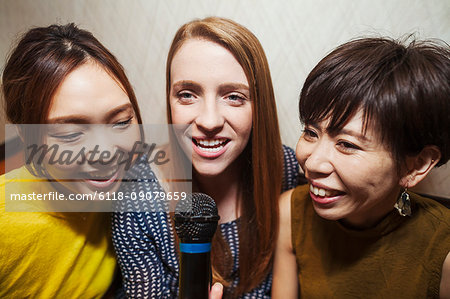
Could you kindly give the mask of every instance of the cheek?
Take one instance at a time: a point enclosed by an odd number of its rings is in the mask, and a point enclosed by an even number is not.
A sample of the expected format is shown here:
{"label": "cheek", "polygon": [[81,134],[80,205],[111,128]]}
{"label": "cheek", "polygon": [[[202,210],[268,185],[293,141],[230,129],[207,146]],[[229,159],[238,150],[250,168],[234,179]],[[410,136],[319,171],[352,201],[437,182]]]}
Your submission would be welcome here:
{"label": "cheek", "polygon": [[80,166],[76,163],[68,163],[68,160],[63,158],[59,160],[53,159],[55,160],[49,160],[46,156],[43,166],[48,174],[54,179],[58,180],[65,179],[76,179],[80,176],[76,174],[80,171]]}
{"label": "cheek", "polygon": [[235,130],[238,135],[247,143],[251,134],[253,126],[252,117],[252,110],[250,105],[244,109],[240,111],[236,111],[235,109],[231,109],[227,111],[225,116],[227,120]]}
{"label": "cheek", "polygon": [[191,109],[177,105],[175,104],[176,105],[171,105],[171,113],[172,123],[175,124],[188,124],[192,122],[195,117],[195,116]]}
{"label": "cheek", "polygon": [[306,150],[307,148],[305,142],[303,142],[302,138],[300,138],[296,146],[296,157],[303,170],[306,159]]}
{"label": "cheek", "polygon": [[361,197],[367,197],[371,196],[375,198],[385,198],[397,184],[397,177],[395,169],[391,161],[381,158],[369,158],[365,158],[341,161],[335,164],[339,176],[353,194],[357,194]]}
{"label": "cheek", "polygon": [[248,141],[252,131],[252,122],[251,117],[247,122],[243,123],[240,129],[240,132],[243,137],[246,141]]}
{"label": "cheek", "polygon": [[134,123],[131,127],[122,134],[121,134],[120,138],[115,138],[116,142],[116,147],[126,152],[127,152],[131,151],[137,142],[142,141],[141,138],[141,125],[135,124]]}
{"label": "cheek", "polygon": [[397,174],[396,168],[394,164],[392,159],[380,159],[374,160],[369,164],[375,166],[371,168],[368,165],[367,170],[366,172],[365,170],[366,180],[371,182],[374,186],[384,186],[388,187],[396,185],[400,180]]}
{"label": "cheek", "polygon": [[[85,145],[81,142],[77,144],[69,144],[54,142],[45,142],[45,146],[42,151],[38,153],[33,157],[36,158],[41,159],[43,154],[44,156],[42,163],[43,167],[50,173],[55,173],[55,175],[63,176],[65,177],[78,171],[83,160],[83,158],[87,152]],[[54,177],[57,179],[59,177]]]}

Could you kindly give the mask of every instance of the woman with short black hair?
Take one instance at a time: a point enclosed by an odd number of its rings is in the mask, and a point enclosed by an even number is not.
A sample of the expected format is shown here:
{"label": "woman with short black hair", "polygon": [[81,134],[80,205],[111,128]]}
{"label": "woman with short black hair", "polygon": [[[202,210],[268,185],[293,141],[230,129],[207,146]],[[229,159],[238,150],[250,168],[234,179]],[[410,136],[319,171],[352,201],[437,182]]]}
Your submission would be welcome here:
{"label": "woman with short black hair", "polygon": [[301,120],[305,127],[298,143],[296,155],[310,185],[283,193],[280,204],[280,231],[275,260],[273,298],[297,298],[297,293],[304,298],[344,298],[353,297],[376,298],[448,298],[450,294],[450,211],[438,202],[418,195],[408,190],[423,180],[434,167],[447,163],[450,156],[450,50],[448,45],[431,42],[414,41],[405,46],[400,42],[385,38],[362,38],[341,45],[320,61],[307,78],[301,93],[299,107]]}

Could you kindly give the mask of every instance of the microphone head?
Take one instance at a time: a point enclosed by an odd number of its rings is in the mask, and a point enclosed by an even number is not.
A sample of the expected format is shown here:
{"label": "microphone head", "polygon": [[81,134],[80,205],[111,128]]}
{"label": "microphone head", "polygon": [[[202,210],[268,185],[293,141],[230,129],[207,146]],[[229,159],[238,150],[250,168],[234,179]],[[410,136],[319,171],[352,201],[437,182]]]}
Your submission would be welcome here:
{"label": "microphone head", "polygon": [[216,230],[219,218],[217,207],[214,200],[208,195],[201,193],[194,193],[188,195],[186,199],[178,203],[175,210],[175,230],[182,243],[210,243]]}

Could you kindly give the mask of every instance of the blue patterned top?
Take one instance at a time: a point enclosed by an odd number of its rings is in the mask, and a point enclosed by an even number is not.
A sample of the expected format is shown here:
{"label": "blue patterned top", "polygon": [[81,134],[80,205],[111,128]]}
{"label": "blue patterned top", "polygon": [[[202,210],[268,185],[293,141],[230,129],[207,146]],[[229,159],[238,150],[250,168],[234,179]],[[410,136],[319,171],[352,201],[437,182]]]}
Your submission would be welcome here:
{"label": "blue patterned top", "polygon": [[[112,228],[113,234],[113,242],[122,274],[124,291],[127,297],[136,298],[177,298],[178,292],[178,275],[179,265],[174,236],[169,215],[164,212],[119,212],[113,214]],[[125,185],[124,192],[136,192],[152,190],[153,191],[162,190],[156,179],[154,174],[147,163],[137,163],[130,171],[132,177],[139,178],[137,182]],[[299,173],[299,167],[294,151],[290,148],[283,145],[284,155],[283,191],[293,188],[299,184],[302,177]],[[219,225],[220,231],[230,248],[234,262],[233,273],[238,273],[239,263],[239,256],[238,219],[230,222]],[[270,298],[272,279],[272,273],[269,273],[259,286],[239,298]],[[231,287],[236,287],[240,278],[236,274]]]}

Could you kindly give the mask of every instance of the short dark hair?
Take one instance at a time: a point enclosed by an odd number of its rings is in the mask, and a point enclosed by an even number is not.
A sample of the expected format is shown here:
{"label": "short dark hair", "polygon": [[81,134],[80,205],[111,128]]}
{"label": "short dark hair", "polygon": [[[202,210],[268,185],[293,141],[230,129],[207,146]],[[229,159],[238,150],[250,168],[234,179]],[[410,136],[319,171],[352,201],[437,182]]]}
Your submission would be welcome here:
{"label": "short dark hair", "polygon": [[405,42],[384,38],[373,37],[356,39],[339,46],[319,62],[308,76],[301,92],[299,106],[301,123],[316,123],[329,118],[328,132],[339,131],[354,114],[361,109],[364,116],[364,131],[369,123],[375,126],[381,141],[390,149],[399,168],[405,160],[406,156],[417,154],[427,145],[436,145],[442,153],[438,166],[445,164],[450,159],[450,46],[441,40],[423,41],[412,40],[407,46]]}

